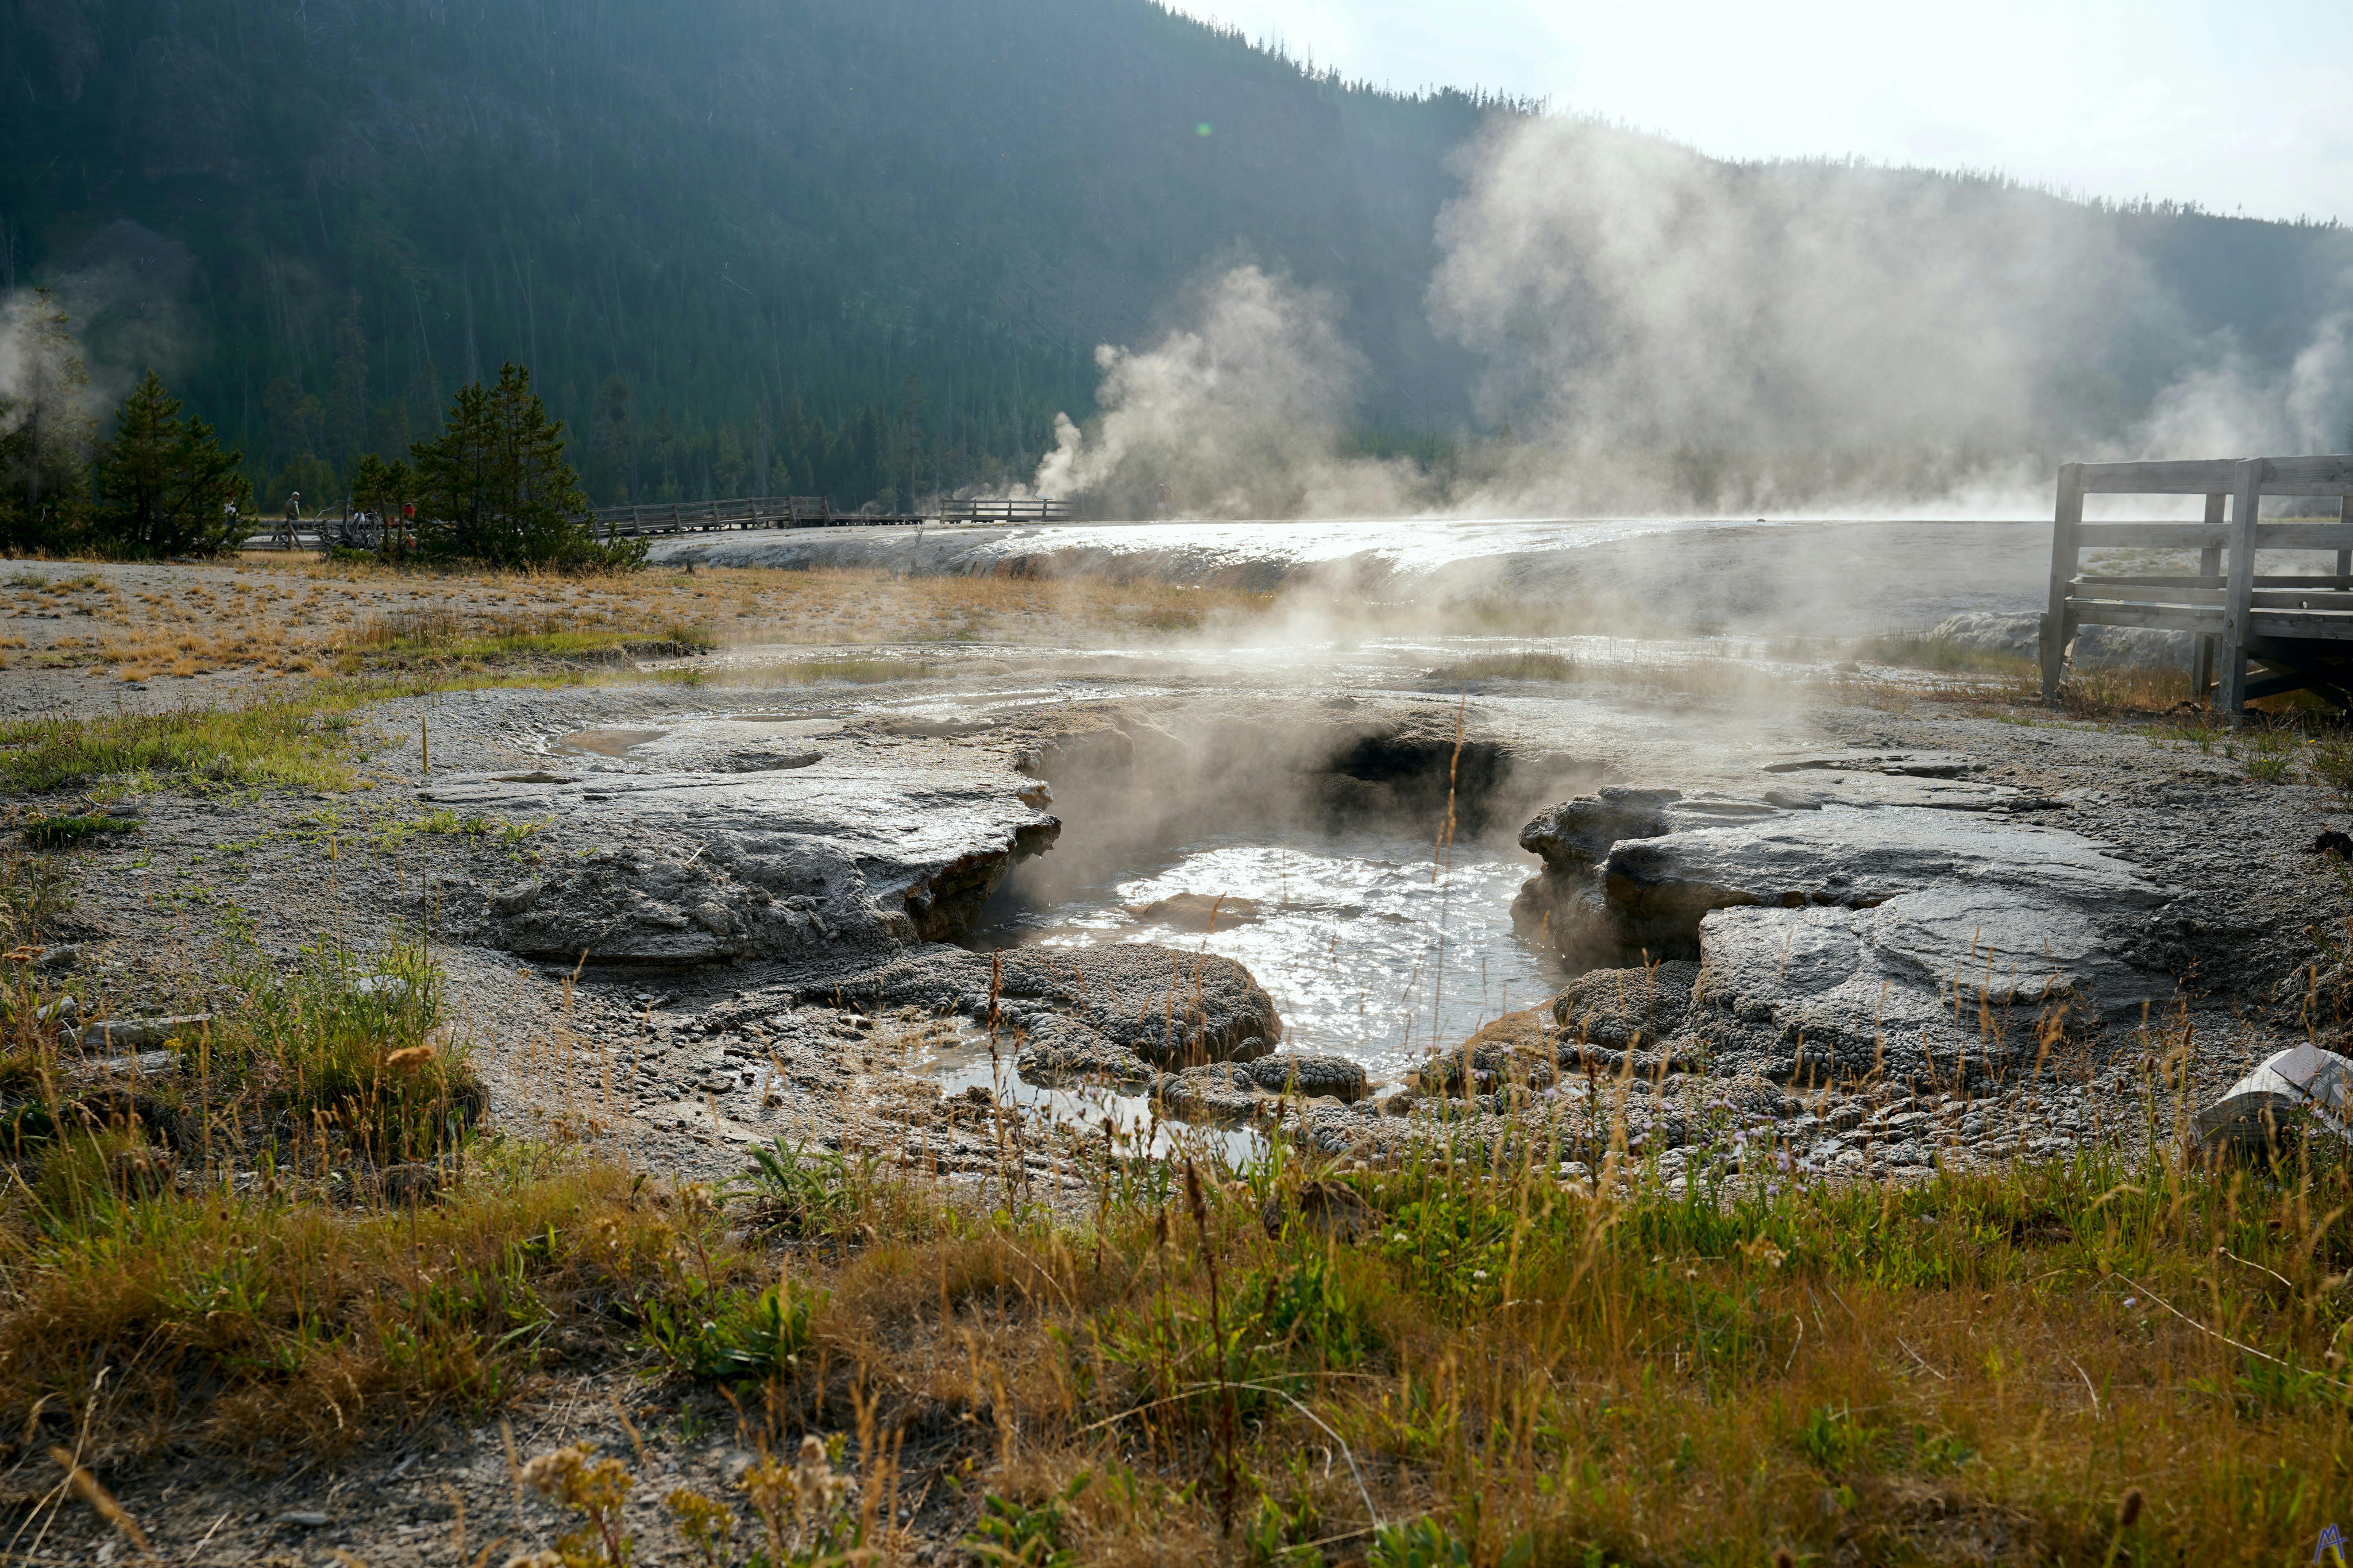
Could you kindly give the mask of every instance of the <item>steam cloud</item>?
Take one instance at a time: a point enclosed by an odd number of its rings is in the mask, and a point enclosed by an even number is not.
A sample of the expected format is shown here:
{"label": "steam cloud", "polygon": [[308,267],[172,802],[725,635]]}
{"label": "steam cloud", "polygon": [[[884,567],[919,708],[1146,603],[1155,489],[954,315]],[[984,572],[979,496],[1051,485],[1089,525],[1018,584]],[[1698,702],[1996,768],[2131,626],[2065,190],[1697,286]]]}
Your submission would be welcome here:
{"label": "steam cloud", "polygon": [[1144,352],[1103,345],[1096,350],[1103,415],[1091,434],[1058,415],[1055,448],[1039,467],[1035,488],[1047,496],[1115,491],[1148,516],[1164,484],[1174,506],[1191,515],[1260,517],[1384,512],[1417,507],[1419,479],[1409,463],[1339,459],[1336,436],[1357,395],[1364,361],[1337,331],[1335,301],[1246,266],[1232,269],[1200,290],[1192,304],[1197,328],[1175,331]]}
{"label": "steam cloud", "polygon": [[[1791,505],[1957,513],[2037,508],[2057,457],[2207,456],[2331,449],[2353,405],[2353,271],[2338,286],[2348,306],[2326,318],[2284,375],[2265,376],[2228,342],[2202,339],[2142,258],[2072,204],[1982,181],[1818,164],[1727,165],[1664,142],[1576,121],[1501,121],[1465,155],[1463,194],[1440,215],[1439,262],[1426,298],[1432,324],[1482,356],[1479,413],[1519,430],[1519,443],[1482,446],[1441,483],[1408,464],[1347,455],[1340,439],[1364,367],[1336,327],[1336,302],[1250,267],[1232,270],[1197,291],[1193,326],[1142,350],[1100,348],[1102,416],[1085,432],[1063,418],[1037,484],[1050,494],[1092,493],[1144,516],[1163,483],[1187,516],[1489,515],[1694,509],[1738,514]],[[2163,391],[2135,405],[2113,389],[2156,381]]]}

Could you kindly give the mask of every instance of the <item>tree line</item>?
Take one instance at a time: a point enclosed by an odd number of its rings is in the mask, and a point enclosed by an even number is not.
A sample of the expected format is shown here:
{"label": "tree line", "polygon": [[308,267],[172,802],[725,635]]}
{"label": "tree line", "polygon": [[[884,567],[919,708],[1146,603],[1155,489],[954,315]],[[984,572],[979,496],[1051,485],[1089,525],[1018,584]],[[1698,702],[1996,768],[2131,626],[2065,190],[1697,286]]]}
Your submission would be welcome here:
{"label": "tree line", "polygon": [[[151,368],[115,408],[105,440],[88,408],[89,374],[65,310],[44,290],[36,290],[14,307],[8,331],[16,374],[0,396],[0,552],[151,559],[230,554],[261,526],[242,452],[224,449],[210,424],[190,416]],[[340,513],[347,504],[380,519],[381,551],[389,557],[510,566],[624,567],[643,563],[645,541],[599,542],[578,474],[567,459],[563,426],[549,416],[525,367],[507,363],[491,385],[477,379],[458,389],[438,435],[410,444],[405,458],[364,452],[352,460],[348,494],[314,494],[313,514]]]}

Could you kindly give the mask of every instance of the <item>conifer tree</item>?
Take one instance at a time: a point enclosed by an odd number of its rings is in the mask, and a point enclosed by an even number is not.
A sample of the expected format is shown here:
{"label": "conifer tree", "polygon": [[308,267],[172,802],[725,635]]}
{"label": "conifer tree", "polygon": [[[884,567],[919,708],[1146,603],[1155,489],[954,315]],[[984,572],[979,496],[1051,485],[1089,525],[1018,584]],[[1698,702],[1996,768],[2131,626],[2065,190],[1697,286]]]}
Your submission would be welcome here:
{"label": "conifer tree", "polygon": [[0,321],[0,336],[8,339],[8,375],[0,384],[0,550],[58,549],[73,545],[87,521],[89,466],[95,426],[83,405],[89,377],[66,314],[47,289],[37,288],[9,304]]}
{"label": "conifer tree", "polygon": [[502,365],[495,388],[470,383],[456,394],[440,437],[411,447],[419,513],[418,547],[425,554],[503,565],[636,564],[643,559],[643,542],[616,550],[598,546],[577,476],[565,458],[562,424],[548,418],[539,396],[531,391],[528,371],[511,363]]}
{"label": "conifer tree", "polygon": [[111,552],[132,556],[213,555],[239,545],[249,523],[237,514],[251,505],[251,483],[237,471],[243,454],[222,451],[211,426],[195,418],[182,424],[179,400],[173,398],[151,369],[117,410],[115,434],[101,450],[96,466],[97,530]]}
{"label": "conifer tree", "polygon": [[397,561],[406,553],[407,521],[404,509],[414,495],[414,477],[407,462],[397,459],[386,463],[372,451],[360,456],[353,463],[352,487],[353,503],[363,510],[375,513],[384,525],[380,551],[387,559]]}

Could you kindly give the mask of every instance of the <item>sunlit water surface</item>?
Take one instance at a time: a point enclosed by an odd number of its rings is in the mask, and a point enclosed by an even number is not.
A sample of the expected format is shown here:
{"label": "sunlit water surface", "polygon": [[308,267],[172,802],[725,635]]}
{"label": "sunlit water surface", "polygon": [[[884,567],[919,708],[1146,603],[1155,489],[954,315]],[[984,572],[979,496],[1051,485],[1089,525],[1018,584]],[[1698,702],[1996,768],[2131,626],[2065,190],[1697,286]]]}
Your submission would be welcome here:
{"label": "sunlit water surface", "polygon": [[[1285,1026],[1285,1048],[1344,1054],[1361,1062],[1374,1078],[1393,1077],[1436,1043],[1455,1043],[1503,1012],[1533,1005],[1556,990],[1562,977],[1547,958],[1513,931],[1508,907],[1536,861],[1499,846],[1456,844],[1441,860],[1430,841],[1379,833],[1224,836],[1189,843],[1046,907],[1013,910],[981,940],[1064,947],[1151,942],[1228,957],[1244,965],[1269,992]],[[1182,894],[1248,901],[1256,918],[1219,918],[1207,932],[1142,921],[1132,911]]]}

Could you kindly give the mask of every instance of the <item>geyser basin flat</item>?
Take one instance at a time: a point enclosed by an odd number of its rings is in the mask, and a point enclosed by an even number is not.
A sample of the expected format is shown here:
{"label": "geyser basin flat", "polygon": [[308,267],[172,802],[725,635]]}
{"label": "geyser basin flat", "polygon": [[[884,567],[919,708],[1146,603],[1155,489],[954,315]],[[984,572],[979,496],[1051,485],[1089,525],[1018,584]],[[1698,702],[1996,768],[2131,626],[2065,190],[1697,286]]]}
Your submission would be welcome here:
{"label": "geyser basin flat", "polygon": [[[1375,1077],[1395,1076],[1435,1044],[1458,1041],[1502,1013],[1546,999],[1566,978],[1553,960],[1514,933],[1509,911],[1514,894],[1538,862],[1492,843],[1457,843],[1442,866],[1430,840],[1389,833],[1333,835],[1301,830],[1201,838],[1167,851],[1149,863],[1092,880],[1054,902],[1026,908],[996,907],[972,940],[979,947],[1010,942],[1059,948],[1151,942],[1218,954],[1241,963],[1276,1001],[1289,1049],[1348,1055]],[[1206,922],[1200,911],[1221,897],[1229,912]]]}
{"label": "geyser basin flat", "polygon": [[1651,621],[1765,632],[1852,637],[1933,623],[1959,611],[2015,610],[2039,603],[2048,577],[2049,521],[1778,521],[1662,518],[1565,520],[1356,519],[898,529],[788,530],[662,541],[652,548],[659,563],[793,568],[852,567],[954,576],[1101,577],[1266,592],[1325,589],[1345,596],[1488,612],[1507,604],[1544,606],[1615,605]]}

